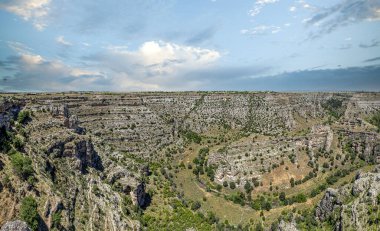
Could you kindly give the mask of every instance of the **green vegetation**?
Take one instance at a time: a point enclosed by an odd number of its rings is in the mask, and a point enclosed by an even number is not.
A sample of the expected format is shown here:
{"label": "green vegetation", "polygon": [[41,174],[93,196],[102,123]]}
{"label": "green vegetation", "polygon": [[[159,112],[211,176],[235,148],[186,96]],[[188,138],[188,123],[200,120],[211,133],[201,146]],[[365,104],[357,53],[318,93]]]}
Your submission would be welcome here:
{"label": "green vegetation", "polygon": [[200,143],[202,139],[200,135],[195,132],[194,132],[190,130],[186,130],[188,131],[184,131],[183,134],[186,139],[187,140],[191,142],[197,143],[198,144]]}
{"label": "green vegetation", "polygon": [[195,211],[199,209],[200,207],[201,209],[201,203],[198,201],[196,201],[192,203],[191,208],[194,212]]}
{"label": "green vegetation", "polygon": [[56,228],[59,229],[61,225],[61,219],[62,217],[61,212],[56,212],[52,214],[52,228]]}
{"label": "green vegetation", "polygon": [[28,110],[24,110],[20,112],[19,113],[17,118],[17,122],[21,124],[25,124],[27,122],[31,119],[31,115],[29,111]]}
{"label": "green vegetation", "polygon": [[37,209],[38,206],[36,200],[32,197],[25,197],[22,201],[22,203],[20,209],[20,215],[19,213],[20,219],[21,219],[26,222],[31,229],[36,231],[38,228],[39,215]]}
{"label": "green vegetation", "polygon": [[322,105],[323,108],[328,111],[329,115],[337,119],[339,119],[344,113],[345,109],[343,106],[343,100],[342,100],[335,98],[331,98],[324,103]]}
{"label": "green vegetation", "polygon": [[17,152],[13,154],[12,154],[10,158],[11,160],[12,166],[15,172],[18,176],[24,180],[28,179],[29,177],[33,177],[34,170],[33,169],[32,164],[32,160],[28,157],[24,156],[22,153],[18,152]]}
{"label": "green vegetation", "polygon": [[[159,218],[148,214],[143,214],[140,220],[142,224],[150,230],[185,230],[189,227],[193,227],[197,230],[203,230],[207,231],[216,230],[212,226],[220,220],[215,217],[215,214],[211,213],[204,214],[199,212],[194,212],[188,208],[182,203],[177,199],[173,199],[169,205],[173,208],[173,212],[165,216]],[[167,214],[167,212],[164,213]]]}
{"label": "green vegetation", "polygon": [[207,147],[203,148],[201,148],[198,153],[198,155],[193,161],[194,165],[195,163],[195,168],[193,169],[193,173],[198,176],[199,175],[203,175],[205,172],[211,181],[214,181],[215,172],[216,166],[212,165],[207,166],[207,156],[209,153],[209,148]]}
{"label": "green vegetation", "polygon": [[369,120],[369,122],[378,128],[378,132],[380,132],[380,111],[377,111]]}

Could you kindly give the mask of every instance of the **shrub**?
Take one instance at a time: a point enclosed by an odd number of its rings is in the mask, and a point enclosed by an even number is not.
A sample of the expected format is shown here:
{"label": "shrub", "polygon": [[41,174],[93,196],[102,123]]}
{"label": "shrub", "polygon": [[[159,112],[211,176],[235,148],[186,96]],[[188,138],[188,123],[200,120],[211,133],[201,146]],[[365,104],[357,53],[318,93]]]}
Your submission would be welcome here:
{"label": "shrub", "polygon": [[378,128],[378,131],[380,131],[380,112],[378,112],[372,116],[369,121]]}
{"label": "shrub", "polygon": [[61,217],[61,212],[56,212],[52,214],[52,227],[57,228],[59,228],[61,225],[61,221],[62,215]]}
{"label": "shrub", "polygon": [[236,187],[236,186],[235,182],[230,182],[229,184],[231,189],[235,189]]}
{"label": "shrub", "polygon": [[228,187],[228,182],[226,181],[224,181],[223,184],[224,187]]}
{"label": "shrub", "polygon": [[37,209],[38,206],[37,203],[33,197],[25,197],[22,202],[20,209],[20,219],[21,219],[27,223],[32,230],[38,230],[38,225],[39,215]]}
{"label": "shrub", "polygon": [[23,124],[24,124],[31,118],[30,116],[30,112],[28,110],[24,110],[24,111],[19,112],[17,119],[18,123]]}
{"label": "shrub", "polygon": [[251,192],[253,189],[251,185],[247,180],[244,186],[245,190],[247,194],[251,193]]}
{"label": "shrub", "polygon": [[265,201],[262,205],[262,209],[264,209],[268,211],[270,211],[272,208],[272,203],[271,205],[270,201]]}
{"label": "shrub", "polygon": [[194,212],[195,211],[197,210],[201,207],[201,203],[198,201],[196,201],[192,203],[191,208]]}
{"label": "shrub", "polygon": [[184,135],[187,140],[194,142],[198,144],[200,143],[202,139],[201,138],[198,134],[192,131],[187,131],[183,133],[185,134]]}
{"label": "shrub", "polygon": [[294,178],[291,178],[290,181],[291,187],[294,187],[295,186],[295,182]]}
{"label": "shrub", "polygon": [[17,152],[10,157],[13,168],[16,174],[24,180],[33,175],[33,170],[32,163],[31,159],[18,152]]}
{"label": "shrub", "polygon": [[305,194],[301,193],[299,194],[297,194],[293,199],[294,202],[298,203],[302,203],[307,201],[307,198]]}
{"label": "shrub", "polygon": [[23,138],[19,135],[16,135],[13,140],[13,143],[14,147],[18,150],[22,150],[24,146],[24,142]]}

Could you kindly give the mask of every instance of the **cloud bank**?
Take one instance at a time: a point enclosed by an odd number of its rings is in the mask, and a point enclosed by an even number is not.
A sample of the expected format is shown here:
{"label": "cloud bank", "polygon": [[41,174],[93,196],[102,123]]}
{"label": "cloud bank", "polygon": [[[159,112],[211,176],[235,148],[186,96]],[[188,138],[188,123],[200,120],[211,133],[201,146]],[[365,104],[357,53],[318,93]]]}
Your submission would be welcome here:
{"label": "cloud bank", "polygon": [[4,9],[23,18],[23,20],[27,21],[31,21],[35,28],[39,30],[43,30],[47,26],[46,17],[48,16],[50,8],[49,9],[50,0],[6,0],[0,2],[0,9]]}

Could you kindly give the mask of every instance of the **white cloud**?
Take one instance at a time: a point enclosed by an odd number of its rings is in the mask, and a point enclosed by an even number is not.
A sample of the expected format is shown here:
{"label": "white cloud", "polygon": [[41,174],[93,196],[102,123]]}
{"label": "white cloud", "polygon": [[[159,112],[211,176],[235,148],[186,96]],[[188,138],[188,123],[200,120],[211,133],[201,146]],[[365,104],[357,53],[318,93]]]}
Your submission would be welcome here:
{"label": "white cloud", "polygon": [[153,76],[168,75],[172,74],[181,70],[196,68],[198,68],[212,63],[221,57],[221,54],[217,51],[188,46],[182,46],[177,44],[158,41],[150,41],[142,44],[137,51],[131,51],[125,46],[111,46],[106,49],[106,54],[103,55],[110,57],[112,60],[116,58],[115,62],[109,64],[116,71],[124,71],[123,66],[128,67],[134,66],[135,71],[140,70]]}
{"label": "white cloud", "polygon": [[291,6],[289,9],[289,11],[294,12],[298,9],[294,6]]}
{"label": "white cloud", "polygon": [[258,26],[257,26],[251,29],[244,29],[240,31],[242,33],[240,34],[252,36],[261,35],[265,35],[269,33],[275,34],[281,31],[281,27],[277,26],[273,26],[262,25]]}
{"label": "white cloud", "polygon": [[64,46],[72,46],[72,43],[69,42],[65,40],[64,36],[59,36],[56,38],[56,42]]}
{"label": "white cloud", "polygon": [[279,1],[280,0],[256,0],[256,1],[253,7],[249,12],[249,15],[253,17],[259,14],[260,14],[261,11],[266,5],[275,3]]}
{"label": "white cloud", "polygon": [[31,21],[35,28],[39,30],[43,30],[47,26],[46,17],[49,13],[50,7],[49,9],[50,0],[16,0],[12,1],[0,2],[0,9],[4,9],[21,17],[26,21]]}
{"label": "white cloud", "polygon": [[4,62],[10,68],[17,70],[13,77],[8,78],[4,89],[29,90],[46,90],[55,91],[88,89],[97,90],[130,91],[153,90],[171,90],[175,89],[179,90],[194,89],[201,86],[203,82],[201,76],[195,80],[192,73],[213,68],[215,63],[221,56],[219,52],[214,50],[182,45],[160,41],[151,41],[143,43],[137,50],[131,50],[124,46],[110,46],[102,48],[102,52],[83,58],[81,66],[72,67],[59,60],[52,60],[33,53],[23,48],[22,44],[17,44],[15,51],[18,50],[19,56],[10,58]]}

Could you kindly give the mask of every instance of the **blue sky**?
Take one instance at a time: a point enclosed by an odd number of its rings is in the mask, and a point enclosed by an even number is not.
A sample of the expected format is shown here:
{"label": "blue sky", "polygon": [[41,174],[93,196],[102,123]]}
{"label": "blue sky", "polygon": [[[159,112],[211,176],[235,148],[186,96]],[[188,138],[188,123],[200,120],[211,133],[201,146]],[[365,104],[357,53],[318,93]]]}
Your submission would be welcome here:
{"label": "blue sky", "polygon": [[378,91],[380,87],[380,0],[191,0],[147,0],[143,1],[115,0],[104,1],[90,0],[77,1],[67,0],[0,0],[0,91],[58,91],[81,90],[110,91],[152,91],[205,90],[265,90],[288,91],[330,91],[359,90]]}

